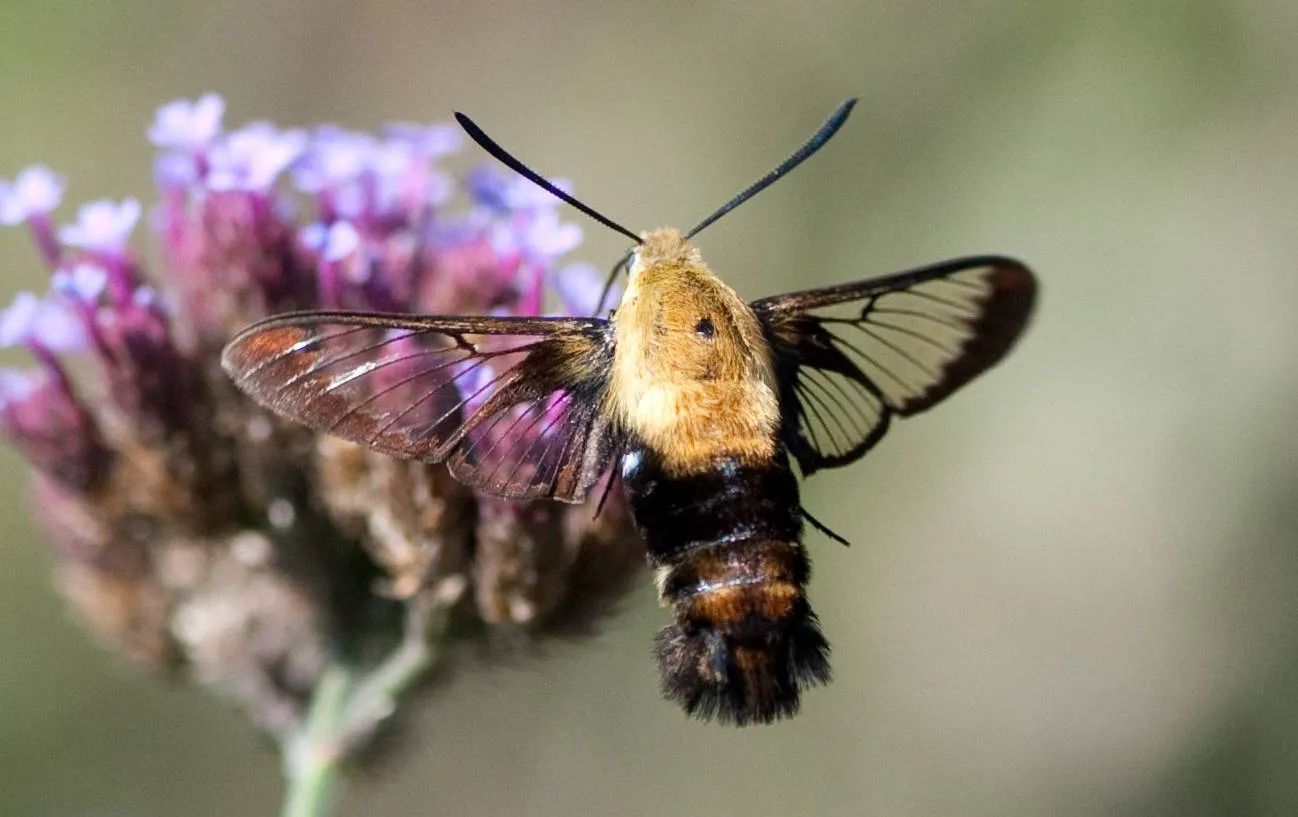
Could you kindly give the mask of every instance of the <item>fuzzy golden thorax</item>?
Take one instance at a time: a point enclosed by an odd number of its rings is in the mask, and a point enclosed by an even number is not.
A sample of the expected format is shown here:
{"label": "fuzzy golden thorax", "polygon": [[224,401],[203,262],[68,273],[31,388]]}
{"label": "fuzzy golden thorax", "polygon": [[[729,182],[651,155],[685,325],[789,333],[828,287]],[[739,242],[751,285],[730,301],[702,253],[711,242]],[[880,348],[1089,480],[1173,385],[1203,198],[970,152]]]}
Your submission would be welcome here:
{"label": "fuzzy golden thorax", "polygon": [[661,457],[668,473],[687,474],[704,470],[724,456],[756,465],[773,457],[780,414],[770,351],[757,318],[749,306],[705,266],[699,253],[673,228],[645,233],[629,271],[629,284],[614,317],[616,340],[610,402],[620,421]]}

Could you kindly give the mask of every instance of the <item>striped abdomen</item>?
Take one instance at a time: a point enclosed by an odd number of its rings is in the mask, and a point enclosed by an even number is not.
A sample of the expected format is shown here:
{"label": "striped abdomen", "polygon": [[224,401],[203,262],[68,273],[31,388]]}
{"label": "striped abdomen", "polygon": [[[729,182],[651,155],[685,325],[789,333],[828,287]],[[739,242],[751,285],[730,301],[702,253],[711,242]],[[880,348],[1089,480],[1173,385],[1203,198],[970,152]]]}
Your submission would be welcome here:
{"label": "striped abdomen", "polygon": [[797,711],[801,688],[829,681],[828,647],[804,595],[811,566],[801,541],[802,523],[797,485],[783,450],[762,467],[740,465],[735,459],[721,459],[703,471],[685,476],[667,476],[654,453],[642,447],[631,447],[623,459],[623,475],[637,524],[648,542],[649,560],[657,571],[661,600],[673,608],[677,623],[658,634],[657,645],[664,695],[680,703],[689,714],[741,725],[791,716]]}

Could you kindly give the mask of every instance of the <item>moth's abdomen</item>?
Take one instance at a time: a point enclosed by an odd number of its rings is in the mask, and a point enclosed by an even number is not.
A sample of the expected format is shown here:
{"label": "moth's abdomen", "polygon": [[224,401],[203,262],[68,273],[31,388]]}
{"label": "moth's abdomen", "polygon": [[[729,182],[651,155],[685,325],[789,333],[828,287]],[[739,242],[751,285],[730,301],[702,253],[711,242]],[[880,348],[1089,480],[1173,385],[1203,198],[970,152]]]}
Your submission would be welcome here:
{"label": "moth's abdomen", "polygon": [[690,551],[675,564],[662,568],[662,598],[673,607],[678,622],[660,633],[657,643],[664,693],[694,716],[738,724],[765,723],[797,712],[801,688],[829,681],[828,646],[803,593],[809,571],[805,550],[799,542],[755,540],[736,544],[720,543]]}
{"label": "moth's abdomen", "polygon": [[795,714],[803,688],[829,681],[828,647],[804,593],[811,572],[806,551],[799,540],[802,528],[796,483],[783,453],[762,466],[742,465],[726,460],[698,475],[667,477],[650,454],[641,449],[631,451],[623,469],[637,523],[648,540],[651,563],[657,568],[661,600],[672,608],[677,622],[660,633],[656,641],[664,694],[697,717],[742,725],[768,722]]}

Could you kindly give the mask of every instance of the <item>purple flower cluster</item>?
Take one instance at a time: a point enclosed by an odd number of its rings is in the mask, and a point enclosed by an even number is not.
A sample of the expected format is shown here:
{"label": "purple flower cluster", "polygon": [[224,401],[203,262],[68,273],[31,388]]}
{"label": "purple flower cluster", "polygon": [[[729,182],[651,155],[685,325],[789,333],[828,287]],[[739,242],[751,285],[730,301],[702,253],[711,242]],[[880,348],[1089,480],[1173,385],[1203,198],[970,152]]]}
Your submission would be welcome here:
{"label": "purple flower cluster", "polygon": [[[438,163],[461,148],[461,134],[450,126],[392,125],[382,138],[325,125],[311,132],[256,122],[235,130],[223,131],[224,101],[210,94],[195,101],[178,100],[161,107],[147,134],[159,151],[154,168],[162,199],[150,218],[161,239],[167,274],[157,285],[146,280],[129,242],[142,210],[137,199],[83,204],[75,221],[55,229],[51,218],[63,195],[64,181],[40,164],[22,171],[13,182],[0,181],[0,222],[27,227],[52,275],[49,294],[22,293],[0,315],[0,346],[27,346],[42,366],[37,373],[6,371],[0,376],[0,424],[44,472],[69,472],[68,466],[34,450],[32,440],[63,436],[58,429],[31,428],[21,417],[80,417],[78,439],[95,434],[66,374],[66,358],[87,352],[101,365],[114,399],[130,414],[146,410],[162,432],[178,430],[187,419],[174,396],[199,358],[250,321],[273,313],[309,307],[378,309],[403,312],[541,314],[547,284],[554,286],[560,312],[583,315],[594,309],[600,284],[598,271],[584,263],[558,268],[555,260],[581,243],[580,227],[560,221],[555,200],[520,178],[487,164],[474,168],[467,176],[468,207],[451,208],[457,185]],[[30,411],[32,401],[53,410]]]}
{"label": "purple flower cluster", "polygon": [[604,572],[612,553],[624,577],[642,557],[634,547],[608,550],[609,541],[634,541],[615,501],[601,520],[567,521],[569,510],[544,503],[527,509],[472,496],[437,467],[395,461],[282,422],[238,395],[219,370],[219,352],[232,334],[258,318],[300,308],[344,308],[449,314],[591,314],[603,277],[589,264],[558,264],[583,239],[579,227],[562,221],[555,199],[495,165],[475,166],[460,184],[443,164],[462,147],[459,132],[447,126],[392,125],[379,136],[337,128],[282,129],[261,121],[226,131],[222,99],[209,95],[164,105],[149,128],[159,200],[147,215],[160,249],[161,274],[149,275],[131,237],[144,211],[136,199],[84,203],[70,223],[55,223],[65,181],[39,164],[0,184],[0,223],[27,228],[51,277],[48,293],[21,293],[0,314],[0,345],[25,347],[36,361],[34,370],[0,369],[0,432],[31,462],[37,484],[37,513],[62,559],[65,589],[105,640],[149,661],[181,664],[248,703],[264,725],[279,733],[289,729],[339,638],[367,639],[360,622],[394,621],[369,609],[427,593],[446,606],[471,595],[483,622],[535,623],[564,605],[564,588],[583,562],[582,543],[601,542]]}

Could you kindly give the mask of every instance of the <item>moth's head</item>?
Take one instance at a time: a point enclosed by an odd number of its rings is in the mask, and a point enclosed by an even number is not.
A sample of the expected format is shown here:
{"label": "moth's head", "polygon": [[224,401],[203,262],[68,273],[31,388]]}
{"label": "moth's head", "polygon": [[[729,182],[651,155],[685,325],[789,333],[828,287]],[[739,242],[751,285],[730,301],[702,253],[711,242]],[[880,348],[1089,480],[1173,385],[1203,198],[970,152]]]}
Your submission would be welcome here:
{"label": "moth's head", "polygon": [[675,229],[666,228],[644,233],[642,243],[635,248],[629,267],[629,286],[615,317],[625,342],[635,347],[642,364],[656,374],[695,380],[736,380],[754,376],[757,364],[752,352],[761,345],[760,329],[750,309],[736,293],[708,269],[698,250]]}
{"label": "moth's head", "polygon": [[643,232],[641,236],[641,243],[632,249],[628,272],[632,280],[647,269],[662,267],[674,268],[678,267],[703,266],[701,253],[683,237],[679,230],[672,228],[661,228],[656,230]]}

